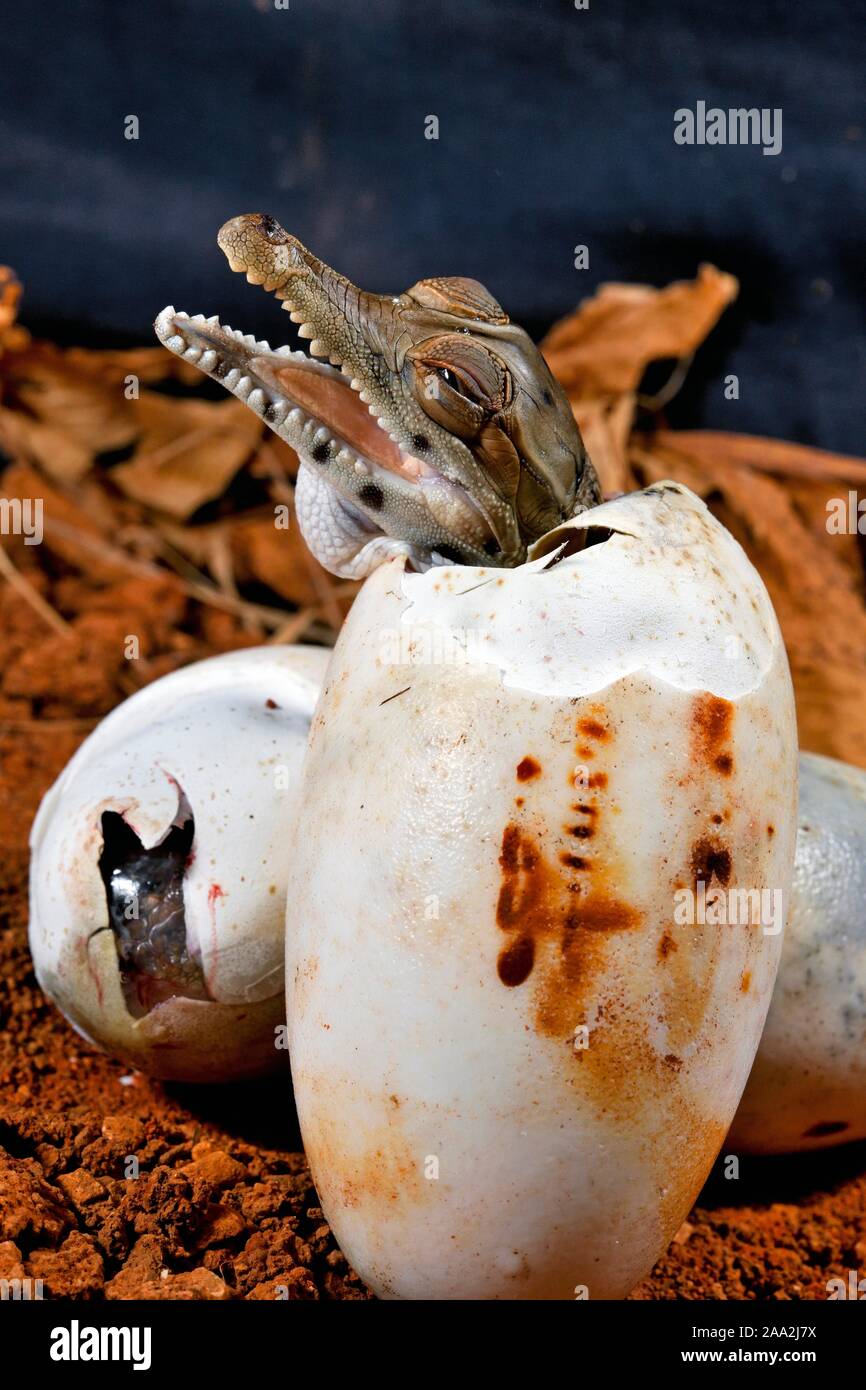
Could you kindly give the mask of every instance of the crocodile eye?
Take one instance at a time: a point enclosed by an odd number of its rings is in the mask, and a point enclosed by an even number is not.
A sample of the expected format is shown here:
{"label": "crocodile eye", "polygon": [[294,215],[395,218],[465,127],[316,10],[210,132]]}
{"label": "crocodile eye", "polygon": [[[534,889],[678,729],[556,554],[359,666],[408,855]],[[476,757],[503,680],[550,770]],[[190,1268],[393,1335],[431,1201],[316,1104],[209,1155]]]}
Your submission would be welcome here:
{"label": "crocodile eye", "polygon": [[436,374],[442,382],[465,400],[470,402],[474,405],[486,404],[483,394],[477,385],[473,380],[449,367],[439,366],[436,370]]}
{"label": "crocodile eye", "polygon": [[504,364],[481,343],[464,334],[448,333],[427,339],[407,352],[403,371],[415,397],[424,412],[451,433],[466,439],[474,438],[489,417],[508,403],[510,387]]}
{"label": "crocodile eye", "polygon": [[448,368],[443,367],[438,369],[438,374],[443,381],[450,387],[461,394],[467,394],[461,388],[461,383],[455,373]]}
{"label": "crocodile eye", "polygon": [[483,425],[485,414],[483,407],[469,394],[460,378],[450,369],[438,366],[418,372],[414,365],[409,369],[416,373],[416,398],[427,415],[450,432],[464,438],[472,438]]}

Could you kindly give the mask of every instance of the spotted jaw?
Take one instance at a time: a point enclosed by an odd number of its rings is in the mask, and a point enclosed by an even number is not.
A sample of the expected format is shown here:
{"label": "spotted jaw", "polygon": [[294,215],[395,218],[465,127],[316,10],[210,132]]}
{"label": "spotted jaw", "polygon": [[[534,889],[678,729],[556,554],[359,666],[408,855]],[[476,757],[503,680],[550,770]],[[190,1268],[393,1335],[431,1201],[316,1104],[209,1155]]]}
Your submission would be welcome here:
{"label": "spotted jaw", "polygon": [[156,336],[165,347],[218,382],[257,413],[300,457],[296,503],[299,523],[309,547],[325,567],[344,577],[362,577],[391,554],[404,553],[416,569],[424,570],[437,563],[491,564],[498,549],[492,528],[480,506],[463,487],[446,478],[427,461],[410,454],[374,418],[361,394],[332,366],[285,346],[277,348],[221,324],[217,316],[189,315],[169,305],[155,321]]}

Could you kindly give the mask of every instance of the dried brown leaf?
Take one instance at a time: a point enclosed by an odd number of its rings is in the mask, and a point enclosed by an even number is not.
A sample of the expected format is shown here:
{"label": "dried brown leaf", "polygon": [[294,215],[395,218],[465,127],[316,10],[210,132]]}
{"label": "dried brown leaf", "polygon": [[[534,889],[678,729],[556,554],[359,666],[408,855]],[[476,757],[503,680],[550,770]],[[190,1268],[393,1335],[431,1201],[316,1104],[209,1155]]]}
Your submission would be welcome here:
{"label": "dried brown leaf", "polygon": [[30,342],[30,334],[16,322],[22,291],[22,287],[13,270],[6,266],[0,266],[0,358],[26,349]]}
{"label": "dried brown leaf", "polygon": [[553,326],[540,348],[572,402],[636,391],[647,365],[653,360],[686,357],[700,345],[739,290],[736,278],[704,263],[695,280],[676,282],[663,289],[616,283],[603,284],[592,298],[584,301],[576,311]]}
{"label": "dried brown leaf", "polygon": [[135,412],[141,429],[134,458],[113,468],[112,480],[131,498],[160,510],[177,519],[184,520],[206,502],[220,496],[257,446],[263,428],[259,419],[240,402],[231,400],[214,403],[197,400],[178,400],[143,391]]}
{"label": "dried brown leaf", "polygon": [[328,615],[336,627],[340,625],[347,605],[341,605],[332,596],[340,586],[318,563],[309,551],[294,520],[288,530],[275,527],[273,513],[238,519],[231,527],[231,540],[236,574],[240,583],[255,581],[266,585],[282,597],[302,608],[320,605],[329,610]]}
{"label": "dried brown leaf", "polygon": [[[92,517],[60,488],[48,483],[40,472],[24,463],[14,463],[3,472],[3,493],[6,498],[38,499],[42,501],[44,536],[43,545],[32,549],[40,552],[44,549],[76,568],[87,567],[89,562],[82,554],[79,537],[98,536],[99,530]],[[94,577],[101,579],[110,579],[115,571],[99,571]]]}
{"label": "dried brown leaf", "polygon": [[827,478],[847,482],[853,487],[866,485],[866,461],[852,456],[835,454],[824,450],[759,436],[711,431],[672,431],[658,430],[653,438],[660,447],[673,443],[678,450],[698,459],[708,459],[717,464],[743,465],[786,479],[801,477],[808,480]]}
{"label": "dried brown leaf", "polygon": [[78,481],[90,468],[93,456],[91,450],[60,429],[45,424],[20,411],[13,411],[0,406],[0,445],[9,457],[37,464],[50,476],[64,482]]}
{"label": "dried brown leaf", "polygon": [[160,346],[110,350],[96,350],[74,347],[65,351],[65,358],[73,368],[81,369],[111,385],[124,385],[127,377],[135,377],[140,385],[151,385],[169,379],[178,380],[189,386],[201,385],[201,375],[197,368]]}
{"label": "dried brown leaf", "polygon": [[586,448],[600,479],[603,493],[627,491],[630,486],[627,446],[633,419],[635,399],[633,394],[627,393],[613,400],[589,400],[575,403],[574,410]]}
{"label": "dried brown leaf", "polygon": [[135,424],[122,393],[87,372],[72,366],[66,354],[39,343],[26,352],[17,355],[6,365],[4,374],[7,391],[38,420],[64,429],[95,452],[122,447],[134,434]]}

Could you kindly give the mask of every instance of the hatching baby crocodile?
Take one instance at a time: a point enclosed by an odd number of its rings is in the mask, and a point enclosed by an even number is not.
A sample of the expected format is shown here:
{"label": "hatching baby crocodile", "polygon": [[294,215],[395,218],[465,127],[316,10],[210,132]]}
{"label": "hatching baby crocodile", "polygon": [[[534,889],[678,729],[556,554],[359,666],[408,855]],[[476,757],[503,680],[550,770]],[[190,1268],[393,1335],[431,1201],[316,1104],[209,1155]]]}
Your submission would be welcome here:
{"label": "hatching baby crocodile", "polygon": [[391,555],[404,554],[419,571],[441,562],[514,567],[524,561],[528,545],[565,519],[599,502],[600,487],[566,398],[536,346],[479,281],[461,277],[426,278],[396,297],[364,292],[319,260],[270,215],[248,214],[226,221],[217,239],[232,268],[276,295],[309,343],[310,356],[283,346],[277,349],[201,315],[190,316],[169,306],[156,319],[156,334],[165,346],[215,379],[262,417],[299,456],[295,501],[299,526],[312,552],[327,570],[344,577],[361,578]]}

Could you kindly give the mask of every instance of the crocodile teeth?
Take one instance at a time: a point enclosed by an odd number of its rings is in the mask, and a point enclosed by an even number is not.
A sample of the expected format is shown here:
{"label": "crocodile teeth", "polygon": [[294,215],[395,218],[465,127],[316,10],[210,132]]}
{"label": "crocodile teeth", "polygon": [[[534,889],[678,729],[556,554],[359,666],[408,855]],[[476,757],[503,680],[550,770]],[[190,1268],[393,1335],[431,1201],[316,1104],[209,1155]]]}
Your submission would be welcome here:
{"label": "crocodile teeth", "polygon": [[[286,303],[300,338],[308,341],[306,353],[284,344],[273,349],[269,343],[220,322],[219,316],[190,315],[169,305],[158,317],[155,324],[157,335],[166,347],[210,376],[218,378],[226,389],[249,406],[272,427],[294,443],[303,457],[319,452],[319,459],[333,458],[346,475],[364,479],[377,472],[374,462],[359,454],[317,417],[309,414],[258,373],[254,358],[261,353],[311,365],[314,357],[327,359],[331,367],[315,364],[317,373],[324,371],[349,383],[385,435],[402,448],[401,441],[392,433],[357,376],[315,336],[313,325],[303,321],[302,313]],[[216,347],[210,346],[205,328],[215,330],[214,337],[220,340]],[[437,551],[433,563],[446,564],[453,563]]]}
{"label": "crocodile teeth", "polygon": [[158,336],[163,339],[173,325],[173,321],[176,316],[176,311],[174,306],[167,306],[158,316],[155,322],[155,328]]}

